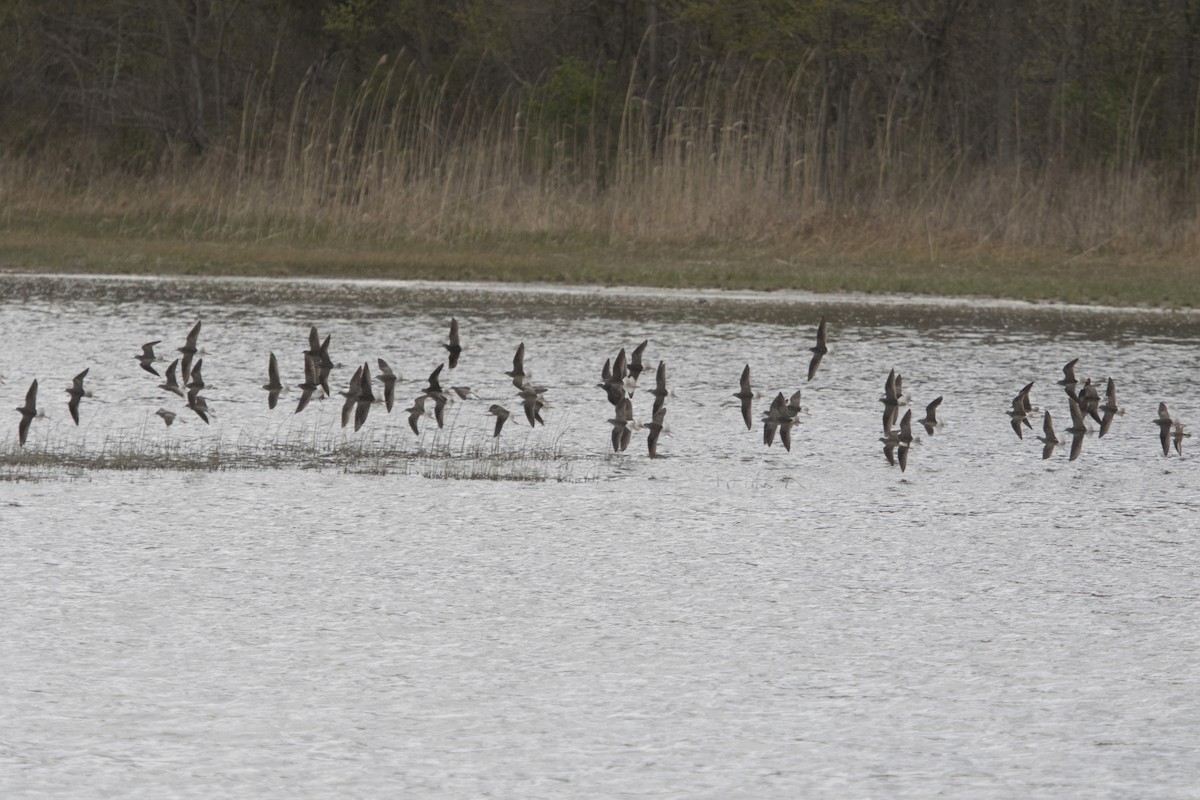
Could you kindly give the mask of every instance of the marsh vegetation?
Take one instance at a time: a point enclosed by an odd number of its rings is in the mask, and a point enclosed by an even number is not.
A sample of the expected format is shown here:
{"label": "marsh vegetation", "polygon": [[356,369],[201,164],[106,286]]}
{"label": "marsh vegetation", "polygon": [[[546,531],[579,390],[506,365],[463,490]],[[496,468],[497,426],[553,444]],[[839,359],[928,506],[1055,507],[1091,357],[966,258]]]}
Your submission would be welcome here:
{"label": "marsh vegetation", "polygon": [[[1092,302],[1194,305],[1200,301],[1197,181],[1200,75],[1181,54],[1197,42],[1179,7],[1141,14],[1102,4],[824,3],[805,15],[789,15],[769,4],[749,4],[740,15],[705,2],[631,4],[625,11],[566,0],[549,4],[475,2],[468,13],[433,5],[400,17],[379,4],[327,3],[276,18],[269,9],[215,0],[140,14],[141,3],[112,1],[79,12],[71,3],[9,9],[20,32],[1,67],[0,263],[17,268],[216,274],[301,274],[989,295]],[[546,37],[548,28],[579,35]]]}

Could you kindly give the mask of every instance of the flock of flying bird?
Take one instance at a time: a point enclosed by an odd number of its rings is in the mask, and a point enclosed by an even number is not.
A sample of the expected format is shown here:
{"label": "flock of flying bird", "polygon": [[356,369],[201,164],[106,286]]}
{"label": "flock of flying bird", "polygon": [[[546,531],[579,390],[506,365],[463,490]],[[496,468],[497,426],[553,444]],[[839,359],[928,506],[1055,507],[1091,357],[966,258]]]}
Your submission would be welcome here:
{"label": "flock of flying bird", "polygon": [[[644,339],[628,357],[624,349],[603,364],[600,384],[613,408],[611,443],[614,452],[625,452],[635,431],[646,430],[649,457],[658,457],[658,440],[666,428],[667,372],[665,361],[658,362],[654,387],[645,391],[653,398],[650,422],[637,422],[632,401],[645,366],[642,359],[649,342]],[[207,424],[213,413],[201,392],[211,386],[203,380],[203,348],[198,345],[202,321],[197,321],[163,376],[154,366],[164,361],[153,350],[162,340],[145,343],[135,357],[144,371],[164,380],[157,388],[184,399],[188,408]],[[1099,426],[1099,437],[1108,433],[1115,417],[1126,413],[1117,403],[1115,380],[1108,378],[1103,400],[1089,377],[1080,382],[1075,376],[1077,357],[1063,366],[1063,378],[1057,382],[1067,395],[1071,425],[1064,430],[1070,437],[1070,461],[1078,459],[1084,438],[1092,432],[1085,422],[1090,416]],[[446,359],[430,375],[425,386],[405,411],[413,434],[420,434],[419,421],[427,417],[443,428],[445,408],[454,395],[461,400],[478,397],[468,386],[441,386],[443,369],[455,370],[463,351],[457,319],[451,318]],[[378,373],[373,379],[369,361],[358,366],[342,396],[341,426],[346,427],[353,418],[355,432],[363,426],[373,405],[382,403],[389,414],[393,408],[398,377],[384,359],[377,358]],[[884,384],[881,443],[888,464],[906,470],[910,448],[915,442],[911,408],[899,417],[900,406],[910,403],[903,390],[902,376],[892,369]],[[318,390],[324,398],[332,396],[329,378],[336,364],[329,355],[330,335],[321,338],[313,325],[304,355],[304,377],[294,414],[302,413]],[[764,444],[771,447],[777,438],[790,452],[792,430],[802,409],[800,389],[786,397],[781,390],[761,416]],[[534,385],[524,363],[525,349],[522,342],[514,354],[512,370],[506,371],[530,427],[545,423],[540,412],[547,407],[546,387]],[[1181,456],[1183,439],[1190,436],[1182,422],[1172,418],[1165,402],[1160,404],[1154,422],[1159,428],[1162,453],[1169,457],[1172,445]],[[1008,413],[1014,433],[1023,440],[1023,428],[1032,429],[1031,418],[1039,409],[1031,404],[1032,381],[1016,393]],[[752,387],[750,365],[744,366],[736,393],[747,430],[754,429],[753,402],[759,396]],[[37,404],[38,383],[36,378],[28,388],[18,427],[19,444],[24,447],[32,421],[45,413]],[[274,409],[287,386],[281,381],[277,357],[270,352],[265,390],[269,409]],[[90,368],[83,369],[66,389],[69,413],[77,426],[81,399],[92,395],[83,385]],[[806,380],[812,381],[828,349],[826,319],[820,319]],[[1064,441],[1056,435],[1050,410],[1043,410],[1042,458],[1047,460]],[[936,415],[943,398],[939,396],[927,405],[924,417],[917,421],[931,437],[941,424]],[[515,414],[499,404],[491,404],[486,413],[495,418],[493,437],[499,437],[505,424]],[[169,428],[178,415],[164,407],[156,412]],[[375,380],[382,385],[382,397],[375,395]]]}

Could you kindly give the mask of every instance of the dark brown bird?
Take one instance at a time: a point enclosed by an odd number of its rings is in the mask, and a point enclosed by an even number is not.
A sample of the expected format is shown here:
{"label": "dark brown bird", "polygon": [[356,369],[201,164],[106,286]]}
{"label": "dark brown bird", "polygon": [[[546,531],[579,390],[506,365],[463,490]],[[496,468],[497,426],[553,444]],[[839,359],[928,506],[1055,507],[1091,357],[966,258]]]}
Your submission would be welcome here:
{"label": "dark brown bird", "polygon": [[1081,453],[1083,437],[1090,432],[1085,423],[1084,413],[1078,402],[1073,398],[1068,398],[1072,423],[1065,431],[1072,435],[1072,439],[1069,460],[1073,461],[1077,459]]}
{"label": "dark brown bird", "polygon": [[187,336],[184,347],[178,348],[178,352],[182,353],[181,366],[181,376],[185,385],[189,385],[191,377],[192,364],[194,356],[200,351],[197,345],[198,338],[201,328],[201,321],[197,320]]}
{"label": "dark brown bird", "polygon": [[345,428],[348,425],[361,393],[361,380],[363,371],[363,367],[361,366],[356,369],[351,378],[347,390],[339,393],[345,398],[341,410],[340,421],[341,419],[341,427]]}
{"label": "dark brown bird", "polygon": [[304,358],[305,377],[303,382],[299,384],[301,394],[294,414],[298,414],[305,409],[315,391],[321,387],[319,379],[319,365],[316,357],[306,352]]}
{"label": "dark brown bird", "polygon": [[153,364],[159,361],[154,352],[154,346],[161,343],[161,339],[143,344],[141,354],[133,356],[139,363],[142,369],[156,376],[161,376],[154,368]]}
{"label": "dark brown bird", "polygon": [[273,353],[269,353],[268,370],[268,382],[261,387],[268,392],[268,405],[269,409],[275,409],[279,396],[283,388],[279,375],[277,360]]}
{"label": "dark brown bird", "polygon": [[522,401],[523,409],[531,427],[535,427],[535,423],[544,425],[544,421],[540,414],[541,409],[547,406],[543,397],[545,389],[529,385],[524,385],[518,394]]}
{"label": "dark brown bird", "polygon": [[643,361],[643,355],[648,343],[648,339],[641,342],[632,352],[629,364],[629,377],[636,383],[640,375],[644,370]]}
{"label": "dark brown bird", "polygon": [[1028,413],[1025,407],[1025,402],[1027,395],[1022,392],[1012,399],[1011,409],[1005,413],[1011,417],[1011,425],[1018,438],[1023,439],[1023,435],[1022,426],[1032,429],[1032,424],[1030,423]]}
{"label": "dark brown bird", "polygon": [[664,407],[665,401],[670,393],[667,387],[667,371],[665,361],[660,361],[656,373],[656,386],[650,392],[654,398],[653,409],[652,409],[654,416]]}
{"label": "dark brown bird", "polygon": [[36,404],[38,385],[36,378],[30,385],[25,398],[24,405],[16,408],[21,415],[18,428],[19,444],[23,447],[26,441],[31,422],[39,415]]}
{"label": "dark brown bird", "polygon": [[896,423],[900,401],[897,385],[897,377],[894,369],[891,369],[885,381],[884,394],[879,400],[884,404],[883,419],[883,427],[886,433]]}
{"label": "dark brown bird", "polygon": [[747,363],[741,375],[739,391],[732,395],[740,400],[741,414],[748,430],[752,430],[753,426],[752,419],[752,401],[755,397],[751,386],[750,367]]}
{"label": "dark brown bird", "polygon": [[1191,437],[1190,433],[1185,431],[1185,427],[1182,422],[1175,421],[1172,430],[1172,439],[1177,455],[1182,456],[1182,442],[1185,437]]}
{"label": "dark brown bird", "polygon": [[1101,405],[1099,409],[1102,413],[1101,425],[1098,436],[1102,437],[1107,433],[1111,426],[1114,416],[1125,413],[1124,409],[1119,407],[1117,400],[1115,384],[1114,380],[1110,377],[1107,382],[1105,402]]}
{"label": "dark brown bird", "polygon": [[1048,409],[1044,413],[1043,429],[1044,435],[1036,437],[1044,444],[1042,457],[1044,461],[1049,458],[1055,448],[1061,443],[1054,432],[1051,414]]}
{"label": "dark brown bird", "polygon": [[611,365],[611,361],[607,358],[602,368],[601,381],[597,386],[605,390],[608,401],[615,407],[619,407],[626,397],[626,390],[623,382],[617,379]]}
{"label": "dark brown bird", "polygon": [[1175,421],[1171,418],[1166,402],[1160,402],[1158,409],[1158,416],[1154,421],[1160,428],[1160,441],[1164,456],[1169,456],[1171,444],[1170,437],[1172,427]]}
{"label": "dark brown bird", "polygon": [[777,433],[786,450],[790,452],[791,442],[791,429],[794,422],[794,415],[789,410],[783,393],[779,392],[774,399],[769,409],[763,413],[764,432],[763,441],[768,446],[772,446]]}
{"label": "dark brown bird", "polygon": [[628,374],[628,369],[626,353],[624,348],[622,348],[612,363],[612,379],[620,384],[624,388],[624,383]]}
{"label": "dark brown bird", "polygon": [[525,350],[523,342],[518,346],[513,359],[513,369],[505,372],[511,379],[514,386],[520,389],[531,376],[526,373],[524,367],[524,358]]}
{"label": "dark brown bird", "polygon": [[504,425],[511,415],[509,411],[502,406],[497,404],[491,404],[486,413],[495,417],[495,422],[493,436],[495,438],[499,436]]}
{"label": "dark brown bird", "polygon": [[824,355],[828,352],[826,341],[827,328],[826,321],[823,317],[818,325],[816,345],[810,349],[813,354],[808,368],[807,377],[810,382],[815,375]]}
{"label": "dark brown bird", "polygon": [[209,424],[209,414],[212,413],[207,405],[206,399],[199,394],[200,388],[193,388],[188,392],[187,399],[187,407],[194,411],[206,424]]}
{"label": "dark brown bird", "polygon": [[611,436],[611,441],[614,452],[623,452],[628,447],[634,428],[640,426],[634,421],[632,403],[631,398],[625,398],[615,409],[613,418],[607,420],[613,428]]}
{"label": "dark brown bird", "polygon": [[648,450],[650,458],[658,458],[657,447],[659,438],[664,429],[664,421],[667,410],[665,406],[656,409],[652,421],[644,426],[650,431],[648,437]]}
{"label": "dark brown bird", "polygon": [[1098,424],[1102,424],[1102,420],[1099,414],[1099,410],[1100,400],[1098,391],[1088,377],[1078,392],[1077,399],[1083,412],[1094,420]]}
{"label": "dark brown bird", "polygon": [[1068,395],[1072,398],[1076,398],[1076,387],[1078,384],[1075,374],[1075,367],[1079,359],[1075,358],[1068,362],[1062,369],[1064,377],[1057,382],[1059,385],[1063,386]]}
{"label": "dark brown bird", "polygon": [[425,403],[428,396],[423,394],[417,396],[413,401],[413,406],[404,411],[409,414],[408,420],[410,427],[416,436],[420,434],[418,423],[419,419],[423,417],[429,417],[429,413],[425,409]]}
{"label": "dark brown bird", "polygon": [[384,359],[378,357],[377,361],[380,371],[378,378],[384,386],[384,398],[386,410],[389,414],[393,408],[396,384],[399,378]]}
{"label": "dark brown bird", "polygon": [[202,373],[203,359],[198,359],[192,367],[190,373],[190,380],[187,380],[185,384],[189,390],[201,390],[208,387],[203,378]]}
{"label": "dark brown bird", "polygon": [[160,384],[158,388],[176,394],[181,397],[187,396],[176,379],[176,371],[179,364],[178,358],[171,362],[167,369],[166,368],[164,383]]}
{"label": "dark brown bird", "polygon": [[371,375],[368,363],[364,363],[361,368],[358,393],[356,399],[354,432],[358,431],[366,421],[371,407],[377,400],[373,392]]}
{"label": "dark brown bird", "polygon": [[331,390],[328,382],[332,369],[336,366],[329,355],[329,349],[331,334],[327,335],[322,341],[315,325],[310,327],[309,340],[309,349],[304,351],[305,355],[313,358],[316,366],[315,381],[326,397],[331,396]]}
{"label": "dark brown bird", "polygon": [[86,396],[90,396],[90,392],[86,391],[83,387],[83,382],[90,368],[86,368],[74,377],[71,386],[64,390],[69,394],[68,409],[75,424],[79,425],[79,406],[81,398]]}
{"label": "dark brown bird", "polygon": [[941,423],[937,420],[937,410],[943,400],[943,396],[938,396],[936,399],[927,405],[925,416],[919,422],[926,430],[928,435],[932,436],[937,428],[941,427]]}
{"label": "dark brown bird", "polygon": [[459,359],[463,349],[460,343],[459,328],[456,318],[452,318],[450,322],[449,342],[443,346],[449,352],[448,361],[449,369],[453,370],[457,367]]}
{"label": "dark brown bird", "polygon": [[435,397],[444,393],[440,384],[440,374],[445,366],[444,362],[431,372],[428,379],[426,388],[422,390],[424,394],[431,397]]}

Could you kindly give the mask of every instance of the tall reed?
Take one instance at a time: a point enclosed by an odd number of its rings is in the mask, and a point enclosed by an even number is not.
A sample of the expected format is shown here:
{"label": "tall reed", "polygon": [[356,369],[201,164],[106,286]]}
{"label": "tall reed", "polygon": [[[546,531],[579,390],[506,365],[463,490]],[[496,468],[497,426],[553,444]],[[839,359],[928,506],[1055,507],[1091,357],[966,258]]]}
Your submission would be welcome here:
{"label": "tall reed", "polygon": [[484,99],[471,88],[456,94],[402,62],[381,63],[359,87],[300,85],[286,115],[274,114],[250,86],[237,138],[195,161],[180,155],[151,174],[131,175],[52,163],[0,158],[0,218],[72,214],[112,218],[125,232],[229,241],[369,242],[382,247],[401,240],[449,241],[476,238],[566,237],[599,243],[724,242],[901,253],[935,262],[949,254],[1049,251],[1072,255],[1169,253],[1192,264],[1200,251],[1196,181],[1182,182],[1150,165],[1045,163],[996,167],[968,153],[944,151],[919,119],[882,118],[876,131],[860,132],[841,143],[820,140],[815,103],[800,79],[771,74],[768,67],[723,81],[708,73],[678,75],[653,91],[654,102],[630,89],[617,103],[607,101],[598,78],[590,104],[564,107],[547,101],[537,87]]}

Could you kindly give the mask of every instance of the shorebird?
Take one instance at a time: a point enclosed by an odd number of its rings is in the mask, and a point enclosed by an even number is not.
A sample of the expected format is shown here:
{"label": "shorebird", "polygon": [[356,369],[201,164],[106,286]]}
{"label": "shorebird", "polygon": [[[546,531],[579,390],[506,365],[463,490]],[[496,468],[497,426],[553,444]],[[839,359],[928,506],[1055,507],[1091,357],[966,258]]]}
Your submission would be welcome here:
{"label": "shorebird", "polygon": [[755,397],[751,387],[750,372],[750,367],[748,363],[741,374],[739,391],[732,395],[739,399],[742,416],[748,430],[753,429],[752,416],[752,401]]}
{"label": "shorebird", "polygon": [[440,374],[445,366],[445,361],[432,371],[428,379],[428,385],[423,391],[424,396],[434,401],[434,408],[433,417],[439,429],[444,427],[444,410],[448,400],[440,384]]}
{"label": "shorebird", "polygon": [[332,396],[328,380],[332,370],[336,365],[330,357],[328,352],[331,338],[331,334],[327,334],[324,340],[320,339],[317,328],[314,324],[310,327],[309,338],[309,349],[304,351],[305,355],[313,358],[316,366],[315,381],[326,397]]}
{"label": "shorebird", "polygon": [[351,378],[347,390],[339,393],[345,398],[342,406],[340,419],[342,428],[346,427],[350,421],[351,415],[355,408],[361,392],[361,380],[363,372],[363,367],[361,366],[356,369]]}
{"label": "shorebird", "polygon": [[186,337],[185,346],[178,348],[178,352],[182,353],[181,368],[181,376],[185,385],[189,385],[191,377],[193,357],[201,351],[197,348],[197,342],[201,327],[201,320],[198,319]]}
{"label": "shorebird", "polygon": [[790,417],[794,420],[800,413],[803,410],[801,404],[802,391],[798,388],[789,398],[786,404],[786,409]]}
{"label": "shorebird", "polygon": [[664,421],[667,410],[664,405],[655,411],[652,421],[644,426],[650,431],[648,438],[648,449],[650,458],[657,458],[657,446],[660,435],[665,428]]}
{"label": "shorebird", "polygon": [[1028,414],[1032,414],[1040,409],[1032,405],[1030,397],[1031,391],[1035,382],[1031,381],[1022,388],[1018,393],[1017,397],[1021,398],[1023,410]]}
{"label": "shorebird", "polygon": [[495,417],[495,422],[493,436],[494,439],[499,436],[504,425],[511,415],[509,411],[499,404],[491,404],[486,413]]}
{"label": "shorebird", "polygon": [[444,394],[440,382],[440,374],[445,366],[445,361],[431,372],[428,379],[426,388],[422,390],[423,394],[431,397],[435,397]]}
{"label": "shorebird", "polygon": [[198,359],[191,368],[190,373],[190,379],[185,381],[185,385],[190,390],[201,390],[205,388],[209,388],[203,379],[202,372],[203,359]]}
{"label": "shorebird", "polygon": [[900,421],[898,435],[898,439],[901,445],[906,447],[911,445],[915,440],[911,429],[912,415],[912,410],[908,409]]}
{"label": "shorebird", "polygon": [[187,399],[187,407],[194,411],[207,425],[209,421],[208,415],[212,413],[207,404],[206,399],[199,395],[200,388],[193,388],[188,392]]}
{"label": "shorebird", "polygon": [[64,390],[69,394],[68,409],[75,424],[79,425],[79,405],[81,398],[86,396],[90,397],[92,393],[83,389],[83,381],[91,368],[85,368],[82,372],[78,373],[73,379],[71,386]]}
{"label": "shorebird", "polygon": [[632,400],[626,397],[615,409],[613,418],[607,420],[613,428],[611,435],[611,441],[614,452],[623,452],[631,440],[633,429],[637,424],[633,418]]}
{"label": "shorebird", "polygon": [[299,384],[301,394],[294,414],[298,414],[305,409],[315,391],[321,387],[319,380],[319,366],[316,357],[306,352],[304,359],[304,365],[305,377],[303,382]]}
{"label": "shorebird", "polygon": [[39,415],[36,403],[38,384],[36,378],[31,384],[27,392],[23,406],[17,407],[16,410],[22,415],[18,426],[19,444],[23,447],[26,441],[29,428],[32,421]]}
{"label": "shorebird", "polygon": [[449,343],[442,345],[449,352],[448,361],[449,369],[453,370],[457,367],[458,361],[463,348],[461,347],[457,320],[453,317],[450,322]]}
{"label": "shorebird", "polygon": [[1177,455],[1182,455],[1182,442],[1185,437],[1191,437],[1190,433],[1185,431],[1185,427],[1182,422],[1175,421],[1172,430],[1172,439]]}
{"label": "shorebird", "polygon": [[523,385],[531,376],[524,371],[524,356],[525,350],[523,342],[518,346],[513,359],[513,369],[504,373],[511,378],[513,384],[516,388],[520,389]]}
{"label": "shorebird", "polygon": [[[899,464],[902,472],[906,472],[908,453],[911,445],[903,441],[901,431],[893,430],[889,425],[885,427],[884,434],[879,440],[883,445],[883,452],[890,467]],[[909,438],[911,442],[911,432]]]}
{"label": "shorebird", "polygon": [[534,427],[536,423],[545,425],[539,411],[546,406],[543,396],[546,389],[526,384],[522,386],[518,395],[522,400],[523,409],[531,427]]}
{"label": "shorebird", "polygon": [[269,409],[275,409],[280,392],[284,389],[280,380],[277,359],[273,352],[269,353],[268,372],[268,382],[261,387],[268,392],[268,405]]}
{"label": "shorebird", "polygon": [[1032,430],[1032,425],[1029,420],[1029,414],[1033,410],[1029,400],[1029,392],[1033,384],[1030,382],[1012,400],[1011,409],[1006,412],[1011,418],[1011,425],[1018,438],[1023,439],[1022,425]]}
{"label": "shorebird", "polygon": [[1062,367],[1064,378],[1056,382],[1063,387],[1070,397],[1075,398],[1076,394],[1075,389],[1078,384],[1075,374],[1075,367],[1079,359],[1075,358]]}
{"label": "shorebird", "polygon": [[1111,377],[1107,380],[1106,397],[1104,404],[1099,407],[1103,415],[1099,432],[1099,436],[1103,437],[1108,431],[1115,415],[1124,414],[1124,409],[1120,408],[1117,401],[1115,383]]}
{"label": "shorebird", "polygon": [[430,414],[425,410],[425,402],[428,396],[423,394],[417,396],[413,401],[413,405],[404,411],[409,414],[408,420],[410,427],[415,434],[419,436],[418,420],[423,417],[429,418]]}
{"label": "shorebird", "polygon": [[597,386],[605,390],[608,401],[615,407],[619,406],[626,397],[626,390],[624,384],[616,378],[611,365],[611,360],[606,359],[601,374],[601,381]]}
{"label": "shorebird", "polygon": [[1160,428],[1160,441],[1164,456],[1169,456],[1171,443],[1170,440],[1171,431],[1174,421],[1170,416],[1166,402],[1160,402],[1158,409],[1158,416],[1154,421]]}
{"label": "shorebird", "polygon": [[820,364],[823,357],[828,351],[826,343],[826,339],[827,327],[825,318],[822,317],[817,330],[817,337],[815,346],[809,349],[814,353],[809,364],[807,375],[807,380],[811,381],[815,374]]}
{"label": "shorebird", "polygon": [[937,410],[943,400],[943,396],[939,396],[927,405],[925,415],[919,422],[926,430],[928,435],[932,436],[936,429],[940,428],[943,424],[937,420]]}
{"label": "shorebird", "polygon": [[177,416],[176,413],[161,407],[155,412],[157,416],[163,419],[166,426],[169,427],[175,422]]}
{"label": "shorebird", "polygon": [[355,420],[354,431],[357,432],[365,422],[369,414],[370,408],[377,400],[373,392],[371,375],[368,363],[364,363],[361,368],[361,373],[355,407]]}
{"label": "shorebird", "polygon": [[156,340],[142,345],[142,353],[134,356],[139,362],[142,369],[156,376],[161,376],[154,368],[153,364],[161,361],[162,359],[156,357],[154,350],[154,346],[160,344],[162,340]]}
{"label": "shorebird", "polygon": [[434,406],[433,417],[439,430],[444,427],[444,413],[449,398],[442,392],[430,395],[425,395],[434,401]]}
{"label": "shorebird", "polygon": [[656,383],[655,388],[650,390],[650,394],[654,396],[653,413],[655,416],[664,406],[666,398],[670,393],[667,387],[667,371],[665,361],[660,361],[656,373]]}
{"label": "shorebird", "polygon": [[1068,398],[1072,423],[1065,431],[1072,434],[1071,446],[1069,460],[1074,462],[1080,455],[1084,436],[1090,432],[1085,423],[1083,410],[1074,398]]}
{"label": "shorebird", "polygon": [[451,386],[450,390],[456,394],[460,400],[475,399],[480,399],[479,395],[473,392],[472,388],[467,386]]}
{"label": "shorebird", "polygon": [[900,403],[898,380],[894,369],[891,369],[885,381],[884,394],[879,400],[884,404],[883,421],[884,431],[889,430],[896,420]]}
{"label": "shorebird", "polygon": [[157,387],[182,397],[187,396],[176,379],[176,370],[179,364],[179,359],[177,358],[170,363],[165,372],[165,381]]}
{"label": "shorebird", "polygon": [[773,400],[768,410],[763,412],[762,416],[763,422],[763,442],[767,447],[772,446],[777,433],[782,424],[786,420],[790,422],[790,417],[786,410],[786,400],[782,392],[779,392]]}
{"label": "shorebird", "polygon": [[399,378],[384,359],[378,357],[377,362],[380,372],[377,378],[384,386],[384,398],[386,410],[389,414],[392,411],[395,393],[395,386]]}
{"label": "shorebird", "polygon": [[1098,424],[1103,424],[1099,412],[1100,399],[1098,391],[1089,378],[1086,378],[1083,385],[1078,392],[1077,399],[1083,412],[1092,418]]}
{"label": "shorebird", "polygon": [[626,353],[624,348],[622,348],[612,363],[612,379],[618,383],[624,388],[625,381],[628,374],[628,369]]}
{"label": "shorebird", "polygon": [[1053,451],[1060,443],[1054,431],[1051,414],[1049,410],[1044,411],[1043,429],[1044,435],[1036,437],[1044,444],[1042,456],[1043,460],[1049,459]]}
{"label": "shorebird", "polygon": [[633,350],[631,356],[629,364],[629,377],[635,387],[640,374],[644,371],[643,359],[643,355],[648,343],[648,339],[645,339]]}

